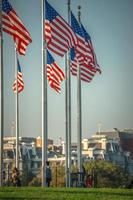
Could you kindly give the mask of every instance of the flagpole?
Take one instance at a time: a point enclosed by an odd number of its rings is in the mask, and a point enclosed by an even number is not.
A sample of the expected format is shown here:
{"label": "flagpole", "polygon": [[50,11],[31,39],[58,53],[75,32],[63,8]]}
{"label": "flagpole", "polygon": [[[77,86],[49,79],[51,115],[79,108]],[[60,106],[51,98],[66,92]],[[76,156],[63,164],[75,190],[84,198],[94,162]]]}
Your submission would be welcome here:
{"label": "flagpole", "polygon": [[[67,98],[66,96],[67,100],[67,109],[68,125],[68,133],[67,138],[68,144],[65,145],[67,145],[67,149],[68,153],[67,151],[68,156],[67,161],[68,166],[67,169],[68,169],[67,172],[67,187],[71,187],[71,83],[70,68],[70,49],[67,54],[67,66],[66,64],[67,70],[66,69],[67,73]],[[71,1],[69,0],[68,1],[68,24],[70,24],[70,5]]]}
{"label": "flagpole", "polygon": [[15,73],[16,87],[15,102],[15,116],[16,122],[15,120],[16,126],[16,166],[19,170],[19,102],[18,87],[18,59],[17,61],[18,57],[17,51],[16,46],[15,44],[15,46]]}
{"label": "flagpole", "polygon": [[66,175],[66,186],[67,188],[69,183],[68,168],[68,113],[67,109],[68,101],[67,95],[68,97],[68,75],[67,70],[68,72],[67,61],[67,54],[65,54],[65,78],[66,76],[65,83],[65,121],[66,119],[65,123],[66,127],[65,126],[65,131],[66,137],[65,135],[66,141],[65,149],[66,161],[65,173]]}
{"label": "flagpole", "polygon": [[0,186],[4,185],[3,184],[3,143],[4,127],[4,77],[3,60],[3,42],[2,25],[2,0],[0,0],[0,53],[1,59],[0,57],[1,62],[0,71],[0,116],[1,114],[0,119]]}
{"label": "flagpole", "polygon": [[[78,64],[77,75],[77,152],[78,168],[79,172],[82,172],[82,111],[81,96],[81,70],[79,65]],[[80,21],[81,11],[80,13],[81,6],[78,6],[78,21],[80,26],[81,24],[81,19]],[[81,182],[81,177],[79,177],[80,179],[79,184],[81,183],[80,180]]]}
{"label": "flagpole", "polygon": [[[69,97],[68,101],[69,99],[68,103],[69,117],[69,127],[68,142],[68,158],[69,174],[69,187],[71,187],[71,82],[70,67],[70,51],[69,49],[68,56],[68,99]],[[70,0],[68,0],[68,22],[70,25]]]}
{"label": "flagpole", "polygon": [[48,130],[47,121],[47,74],[46,61],[47,63],[46,56],[46,48],[45,31],[44,25],[45,19],[45,12],[44,14],[45,6],[45,2],[46,1],[42,0],[42,187],[45,186],[46,186],[46,170],[47,152],[47,142],[48,138],[47,134]]}

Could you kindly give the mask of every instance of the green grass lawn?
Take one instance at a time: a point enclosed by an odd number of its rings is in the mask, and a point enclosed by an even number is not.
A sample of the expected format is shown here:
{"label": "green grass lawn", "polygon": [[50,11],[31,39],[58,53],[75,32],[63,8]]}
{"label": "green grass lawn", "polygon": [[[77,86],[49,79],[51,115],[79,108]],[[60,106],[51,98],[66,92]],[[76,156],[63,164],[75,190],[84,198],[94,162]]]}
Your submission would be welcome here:
{"label": "green grass lawn", "polygon": [[133,200],[133,189],[97,189],[77,188],[51,188],[31,187],[23,187],[19,188],[7,187],[1,187],[0,190],[0,200],[6,199],[10,200],[14,199],[19,200],[34,200],[38,199],[47,200]]}

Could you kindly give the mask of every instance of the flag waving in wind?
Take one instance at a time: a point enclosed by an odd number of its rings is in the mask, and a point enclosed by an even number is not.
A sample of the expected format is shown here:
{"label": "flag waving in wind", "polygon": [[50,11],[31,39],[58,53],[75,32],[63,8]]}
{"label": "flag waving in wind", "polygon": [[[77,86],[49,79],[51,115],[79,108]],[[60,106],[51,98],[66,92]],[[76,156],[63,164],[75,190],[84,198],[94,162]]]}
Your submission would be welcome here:
{"label": "flag waving in wind", "polygon": [[62,70],[61,69],[54,60],[54,59],[51,54],[47,51],[47,78],[49,82],[50,87],[52,88],[59,93],[60,93],[61,89],[61,85],[60,87],[61,82],[65,79],[65,76]]}
{"label": "flag waving in wind", "polygon": [[[13,86],[13,90],[15,94],[18,90],[18,94],[19,93],[24,89],[24,84],[23,77],[20,65],[18,58],[17,60],[18,69],[17,76],[17,81],[15,79]],[[18,85],[15,83],[17,83],[18,80]]]}
{"label": "flag waving in wind", "polygon": [[24,25],[9,2],[7,1],[9,0],[2,0],[2,17],[3,31],[4,31],[13,37],[13,39],[16,44],[16,46],[18,51],[21,55],[25,55],[26,49],[27,47],[32,41],[31,37],[28,31],[25,27]]}
{"label": "flag waving in wind", "polygon": [[62,18],[50,4],[46,1],[46,5],[45,28],[45,36],[47,44],[47,48],[53,52],[54,53],[60,56],[64,56],[64,55],[70,48],[74,47],[77,43],[77,39],[76,35],[73,31],[69,24]]}
{"label": "flag waving in wind", "polygon": [[101,71],[99,66],[97,63],[96,57],[91,40],[90,36],[89,35],[86,31],[82,24],[80,25],[72,13],[71,14],[71,25],[74,32],[75,30],[75,32],[77,36],[78,42],[76,47],[71,49],[71,69],[72,75],[77,75],[77,66],[79,65],[81,69],[81,78],[83,81],[90,82],[98,70],[101,74]]}
{"label": "flag waving in wind", "polygon": [[[80,67],[81,71],[80,69],[81,79],[82,81],[89,82],[92,80],[96,72],[96,71],[94,68],[93,70],[85,64],[83,62],[81,65],[80,63]],[[77,68],[79,63],[75,53],[75,51],[73,47],[70,51],[71,63],[70,62],[71,73],[72,75],[77,76]]]}
{"label": "flag waving in wind", "polygon": [[83,32],[85,40],[86,50],[87,54],[86,52],[87,56],[86,54],[86,61],[87,59],[89,66],[90,64],[90,69],[94,70],[93,69],[93,68],[100,73],[101,73],[101,70],[97,62],[96,54],[95,53],[91,39],[90,35],[89,35],[82,24],[81,23],[81,28]]}

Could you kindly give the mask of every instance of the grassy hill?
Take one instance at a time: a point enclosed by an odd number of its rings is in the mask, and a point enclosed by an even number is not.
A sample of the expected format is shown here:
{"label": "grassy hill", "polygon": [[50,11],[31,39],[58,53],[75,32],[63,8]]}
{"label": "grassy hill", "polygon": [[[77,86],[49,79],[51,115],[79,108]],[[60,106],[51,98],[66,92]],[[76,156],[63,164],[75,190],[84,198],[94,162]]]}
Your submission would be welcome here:
{"label": "grassy hill", "polygon": [[1,187],[0,190],[0,200],[8,199],[9,200],[14,200],[12,199],[19,200],[36,200],[40,199],[45,200],[132,200],[133,198],[133,189],[97,189],[77,188],[51,188],[31,187],[23,187],[19,188],[7,187]]}

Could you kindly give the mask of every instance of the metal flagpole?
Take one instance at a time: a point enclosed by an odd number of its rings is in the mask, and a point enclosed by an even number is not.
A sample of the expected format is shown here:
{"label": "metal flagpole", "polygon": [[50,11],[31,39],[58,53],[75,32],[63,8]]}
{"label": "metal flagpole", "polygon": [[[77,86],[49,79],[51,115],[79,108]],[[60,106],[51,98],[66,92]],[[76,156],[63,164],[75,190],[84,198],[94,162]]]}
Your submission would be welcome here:
{"label": "metal flagpole", "polygon": [[68,113],[67,109],[68,101],[68,97],[67,99],[68,95],[67,96],[68,92],[68,75],[67,70],[68,72],[67,59],[67,53],[65,56],[65,78],[66,76],[65,81],[65,121],[66,119],[65,123],[66,127],[65,126],[65,131],[66,137],[65,135],[66,141],[65,149],[66,161],[65,173],[66,175],[66,187],[68,187],[69,183],[68,168]]}
{"label": "metal flagpole", "polygon": [[47,136],[48,138],[47,133],[48,129],[47,124],[48,123],[47,120],[47,72],[46,61],[47,63],[46,56],[46,48],[45,31],[44,25],[45,19],[45,12],[44,14],[45,6],[45,2],[46,1],[42,0],[42,187],[45,186],[46,186],[46,170],[47,152]]}
{"label": "metal flagpole", "polygon": [[[69,175],[69,187],[71,187],[71,82],[70,67],[70,50],[68,53],[68,99],[69,97],[68,102],[68,109],[69,113],[68,111],[69,115],[68,115],[69,117],[69,127],[68,142],[68,159]],[[70,25],[70,0],[68,0],[68,22]]]}
{"label": "metal flagpole", "polygon": [[19,101],[18,97],[19,99],[18,90],[18,57],[16,48],[16,44],[15,46],[15,73],[16,87],[15,102],[15,116],[16,122],[15,120],[16,127],[16,131],[15,129],[16,135],[16,166],[19,170]]}
{"label": "metal flagpole", "polygon": [[[71,185],[71,84],[70,67],[70,50],[67,54],[66,63],[66,69],[67,67],[66,71],[67,77],[66,82],[67,86],[66,97],[67,98],[66,103],[67,103],[66,109],[67,115],[66,113],[67,121],[67,138],[66,142],[67,141],[66,145],[67,151],[67,158],[66,156],[67,162],[67,187],[70,187]],[[70,0],[68,0],[68,22],[70,25]]]}
{"label": "metal flagpole", "polygon": [[4,127],[4,80],[3,63],[3,44],[2,27],[2,0],[0,0],[0,53],[1,59],[0,57],[1,62],[0,67],[0,116],[1,114],[0,119],[0,186],[2,186],[3,182],[3,143]]}
{"label": "metal flagpole", "polygon": [[66,76],[65,89],[65,107],[66,117],[65,115],[66,119],[66,187],[70,187],[71,185],[71,101],[70,92],[71,94],[70,88],[71,86],[70,81],[69,63],[70,63],[68,56],[69,57],[68,53],[66,56],[65,54],[65,67],[66,65],[65,72]]}
{"label": "metal flagpole", "polygon": [[[78,64],[77,77],[77,152],[78,168],[79,172],[82,172],[82,113],[81,109],[82,111],[81,105],[82,107],[81,100],[81,70],[79,65]],[[80,25],[81,23],[80,17],[81,13],[80,11],[81,7],[81,6],[78,6],[78,20]],[[80,183],[81,179],[80,181],[79,179],[79,185]]]}

